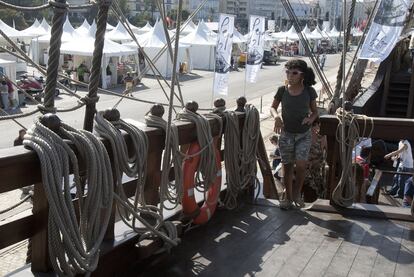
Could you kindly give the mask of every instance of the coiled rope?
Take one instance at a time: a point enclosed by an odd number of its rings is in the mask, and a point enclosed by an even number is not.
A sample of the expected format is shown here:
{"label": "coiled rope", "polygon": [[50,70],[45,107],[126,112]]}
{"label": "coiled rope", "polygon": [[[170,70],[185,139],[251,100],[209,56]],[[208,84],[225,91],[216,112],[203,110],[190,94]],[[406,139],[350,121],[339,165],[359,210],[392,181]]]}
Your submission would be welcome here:
{"label": "coiled rope", "polygon": [[[183,197],[183,172],[182,168],[183,162],[183,156],[180,151],[179,145],[179,141],[178,130],[177,126],[172,122],[170,136],[171,134],[170,145],[170,149],[169,153],[164,153],[164,155],[170,156],[170,163],[168,163],[168,168],[162,168],[162,171],[170,172],[171,167],[174,166],[174,173],[175,179],[173,183],[168,180],[168,174],[162,175],[160,187],[160,194],[161,198],[167,201],[172,204],[172,207],[167,205],[163,202],[161,203],[163,208],[171,210],[176,208],[180,204]],[[155,105],[152,109],[145,117],[145,122],[148,127],[152,127],[159,128],[166,132],[168,125],[166,121],[161,117],[164,112],[164,108],[160,105]],[[158,109],[160,113],[155,113],[153,109]]]}
{"label": "coiled rope", "polygon": [[242,147],[241,164],[240,168],[241,172],[241,189],[244,189],[250,186],[258,186],[260,182],[257,178],[257,160],[258,144],[260,136],[260,118],[258,110],[252,104],[247,104],[245,107],[245,113],[246,113],[243,130],[242,137]]}
{"label": "coiled rope", "polygon": [[359,139],[360,127],[356,119],[364,119],[364,124],[362,134],[367,134],[367,124],[368,118],[371,122],[371,128],[368,133],[368,137],[371,137],[374,126],[373,118],[369,118],[363,115],[355,115],[351,112],[345,111],[341,108],[337,108],[336,115],[339,121],[336,134],[336,138],[338,142],[343,142],[345,145],[345,151],[340,153],[342,168],[341,176],[337,186],[335,188],[332,193],[332,201],[337,205],[344,207],[348,207],[352,205],[354,201],[355,189],[355,173],[352,169],[352,152],[355,142]]}
{"label": "coiled rope", "polygon": [[239,122],[238,117],[236,113],[232,111],[228,111],[224,113],[225,120],[224,141],[224,160],[226,171],[226,180],[227,192],[224,200],[224,204],[227,209],[233,209],[237,207],[237,198],[241,189],[240,163],[242,151],[240,141],[240,135]]}
{"label": "coiled rope", "polygon": [[200,160],[196,174],[196,181],[195,188],[202,192],[206,192],[214,181],[215,180],[217,171],[215,162],[217,157],[216,157],[211,129],[207,117],[214,118],[218,120],[220,124],[220,130],[219,134],[221,135],[222,131],[222,120],[220,116],[213,114],[202,115],[197,113],[198,104],[194,102],[189,102],[177,115],[177,120],[182,120],[194,123],[196,127],[197,140],[201,149],[200,152]]}
{"label": "coiled rope", "polygon": [[[55,272],[61,276],[73,276],[92,272],[96,269],[99,257],[99,249],[105,234],[110,217],[113,197],[113,181],[109,157],[103,144],[92,133],[85,131],[78,131],[62,123],[56,129],[57,134],[42,124],[38,118],[32,128],[28,130],[24,138],[23,144],[33,149],[37,154],[41,164],[42,180],[49,204],[49,221],[48,226],[50,259]],[[85,185],[81,181],[79,171],[78,159],[75,153],[64,139],[69,139],[75,146],[86,166]],[[71,195],[69,178],[70,172],[70,166],[72,166],[79,207],[75,208]],[[79,220],[78,222],[75,211],[79,211]]]}
{"label": "coiled rope", "polygon": [[[123,222],[137,233],[141,234],[140,241],[155,234],[171,245],[178,245],[178,237],[175,225],[170,222],[164,222],[160,209],[155,206],[145,205],[144,192],[144,187],[146,176],[148,149],[148,138],[144,132],[134,125],[130,124],[119,118],[119,112],[109,121],[103,117],[105,112],[98,112],[95,117],[95,122],[94,129],[101,137],[106,138],[110,142],[113,154],[116,179],[116,194],[114,196],[118,203],[117,208],[120,216]],[[124,190],[122,183],[122,179],[123,173],[130,177],[137,178],[137,185],[135,193],[134,202],[130,201]],[[133,155],[129,157],[126,143],[122,135],[121,130],[125,131],[130,137],[132,141],[133,151]],[[154,219],[155,225],[151,225],[148,221],[144,219],[149,217]],[[143,224],[147,228],[137,227],[137,220]],[[167,236],[159,230],[164,227],[167,231]],[[106,111],[106,116],[108,119],[108,111]]]}

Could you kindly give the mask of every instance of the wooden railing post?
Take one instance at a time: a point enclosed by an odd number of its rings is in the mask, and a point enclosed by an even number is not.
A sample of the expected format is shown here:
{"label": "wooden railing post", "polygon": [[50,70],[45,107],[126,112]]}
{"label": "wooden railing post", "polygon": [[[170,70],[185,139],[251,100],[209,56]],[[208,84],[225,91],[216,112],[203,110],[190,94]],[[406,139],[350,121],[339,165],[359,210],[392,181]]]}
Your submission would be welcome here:
{"label": "wooden railing post", "polygon": [[49,257],[48,240],[48,217],[49,207],[45,192],[42,183],[36,183],[34,186],[33,207],[32,211],[35,219],[35,226],[34,228],[38,230],[35,234],[31,239],[32,246],[31,257],[31,268],[33,272],[47,272],[52,270],[52,269]]}

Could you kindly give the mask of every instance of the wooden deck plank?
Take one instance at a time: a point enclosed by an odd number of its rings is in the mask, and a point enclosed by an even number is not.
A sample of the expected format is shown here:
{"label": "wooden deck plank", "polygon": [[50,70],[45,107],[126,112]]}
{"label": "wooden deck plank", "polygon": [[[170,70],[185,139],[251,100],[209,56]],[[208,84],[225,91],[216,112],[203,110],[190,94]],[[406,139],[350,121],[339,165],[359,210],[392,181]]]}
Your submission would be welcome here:
{"label": "wooden deck plank", "polygon": [[[284,264],[288,262],[301,247],[303,243],[309,236],[314,230],[317,226],[313,223],[309,221],[306,221],[305,224],[300,225],[296,229],[290,236],[286,241],[286,243],[277,248],[268,259],[265,260],[261,265],[260,271],[257,272],[257,276],[276,276],[277,272],[281,270]],[[291,213],[297,213],[296,211]]]}
{"label": "wooden deck plank", "polygon": [[397,262],[394,276],[398,277],[409,276],[413,276],[414,272],[414,224],[406,224],[406,228],[404,228],[401,244],[400,250],[398,254]]}
{"label": "wooden deck plank", "polygon": [[269,238],[256,245],[257,246],[245,253],[245,257],[240,265],[235,266],[231,266],[230,270],[237,276],[242,276],[247,274],[251,276],[255,274],[261,270],[263,264],[267,259],[271,257],[274,252],[282,245],[288,242],[292,233],[294,233],[298,227],[306,223],[306,219],[304,217],[295,215],[289,217],[289,219],[279,228],[273,232]]}
{"label": "wooden deck plank", "polygon": [[400,249],[402,238],[406,224],[404,223],[398,223],[390,222],[391,225],[388,229],[383,239],[383,241],[379,249],[378,249],[374,265],[371,271],[370,276],[380,277],[384,277],[393,276],[395,271],[396,265],[397,260]]}
{"label": "wooden deck plank", "polygon": [[365,236],[368,225],[361,222],[355,222],[349,219],[348,220],[338,221],[336,222],[335,227],[333,227],[328,235],[334,237],[342,238],[343,240],[339,247],[332,258],[329,264],[325,270],[324,276],[347,276],[350,268],[358,251],[359,246],[363,240]]}
{"label": "wooden deck plank", "polygon": [[356,277],[364,277],[369,276],[374,265],[377,252],[380,247],[382,243],[384,238],[381,234],[387,232],[387,228],[392,224],[388,221],[380,221],[373,225],[375,228],[368,230],[359,248],[349,272],[347,276]]}

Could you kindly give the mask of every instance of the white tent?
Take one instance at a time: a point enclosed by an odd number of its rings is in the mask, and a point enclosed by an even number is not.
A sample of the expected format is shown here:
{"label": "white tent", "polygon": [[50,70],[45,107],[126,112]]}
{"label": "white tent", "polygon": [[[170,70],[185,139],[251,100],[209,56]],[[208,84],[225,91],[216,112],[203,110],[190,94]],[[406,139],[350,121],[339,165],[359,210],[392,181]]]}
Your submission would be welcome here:
{"label": "white tent", "polygon": [[[137,55],[137,51],[112,41],[108,39],[104,39],[104,43],[101,72],[102,82],[102,87],[107,88],[108,84],[112,83],[116,83],[116,70],[111,70],[114,74],[111,76],[106,76],[106,69],[109,64],[111,57],[119,57],[131,55]],[[68,54],[76,56],[87,57],[92,58],[94,50],[94,46],[95,40],[94,35],[95,31],[92,26],[87,36],[78,37],[74,40],[67,42],[63,43],[60,48],[61,54]],[[137,56],[135,61],[138,61]]]}
{"label": "white tent", "polygon": [[45,18],[43,18],[41,23],[40,26],[42,28],[47,32],[50,32],[51,31],[51,27],[47,22]]}
{"label": "white tent", "polygon": [[112,31],[114,29],[116,28],[108,23],[106,25],[106,31]]}
{"label": "white tent", "polygon": [[137,33],[138,32],[140,28],[136,26],[129,22],[128,18],[127,20],[127,23],[131,29],[133,33]]}
{"label": "white tent", "polygon": [[40,22],[36,19],[35,19],[34,23],[29,27],[23,30],[20,31],[23,33],[29,33],[31,34],[35,33],[39,26],[40,26]]}
{"label": "white tent", "polygon": [[111,40],[121,42],[131,41],[132,39],[132,38],[120,21],[117,25],[112,31],[110,31],[107,33],[106,33],[105,37]]}
{"label": "white tent", "polygon": [[[30,55],[34,62],[43,64],[47,64],[48,57],[47,48],[48,50],[50,43],[51,35],[49,32],[48,34],[34,39],[32,39],[30,47]],[[74,29],[70,22],[69,21],[67,17],[66,20],[63,26],[63,31],[61,39],[62,43],[74,40],[74,35],[73,37]]]}
{"label": "white tent", "polygon": [[[167,42],[162,24],[159,20],[154,26],[152,30],[146,34],[147,37],[145,42],[141,45],[144,49],[145,53],[146,53],[152,61],[161,49]],[[169,51],[165,51],[157,61],[155,64],[157,68],[160,72],[162,76],[167,77],[171,77],[172,73],[172,60],[168,52]],[[178,62],[188,61],[188,54],[185,49],[189,47],[180,43],[178,51]],[[179,66],[177,62],[177,71]],[[148,73],[152,74],[152,71]]]}
{"label": "white tent", "polygon": [[328,34],[330,37],[335,38],[339,38],[337,37],[341,36],[341,32],[338,31],[335,26],[334,26]]}
{"label": "white tent", "polygon": [[85,18],[82,24],[82,25],[75,29],[75,31],[76,35],[85,36],[87,36],[89,32],[90,26],[90,25]]}
{"label": "white tent", "polygon": [[[15,39],[19,38],[20,39],[24,38],[31,37],[31,35],[26,34],[13,28],[9,26],[0,19],[0,29],[10,38]],[[3,37],[3,36],[0,35],[0,41],[5,41]]]}
{"label": "white tent", "polygon": [[312,32],[312,35],[317,39],[323,39],[326,35],[323,34],[322,30],[319,30],[321,29],[317,26]]}
{"label": "white tent", "polygon": [[217,38],[210,35],[199,25],[195,30],[179,41],[184,44],[191,45],[190,50],[189,48],[191,62],[190,67],[191,68],[207,70],[214,70],[215,56],[215,47],[217,42]]}
{"label": "white tent", "polygon": [[153,28],[148,21],[147,21],[145,26],[144,26],[137,31],[137,34],[143,34],[148,32]]}

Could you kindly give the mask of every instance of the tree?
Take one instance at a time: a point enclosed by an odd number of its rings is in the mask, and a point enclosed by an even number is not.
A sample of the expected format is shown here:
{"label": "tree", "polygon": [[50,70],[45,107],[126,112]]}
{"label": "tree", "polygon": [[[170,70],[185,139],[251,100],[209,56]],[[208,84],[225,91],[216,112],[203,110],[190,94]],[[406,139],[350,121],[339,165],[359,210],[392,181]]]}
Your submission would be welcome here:
{"label": "tree", "polygon": [[1,9],[0,12],[0,17],[4,22],[10,26],[12,26],[14,21],[16,29],[21,30],[27,28],[28,26],[22,12],[11,9]]}

